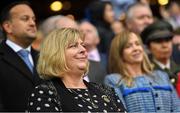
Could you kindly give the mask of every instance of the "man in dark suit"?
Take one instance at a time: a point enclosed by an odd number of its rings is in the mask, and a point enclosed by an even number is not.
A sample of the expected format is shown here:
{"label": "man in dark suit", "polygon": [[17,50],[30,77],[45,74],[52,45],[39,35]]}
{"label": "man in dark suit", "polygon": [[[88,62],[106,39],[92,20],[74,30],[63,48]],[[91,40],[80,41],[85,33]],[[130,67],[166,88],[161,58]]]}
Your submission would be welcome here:
{"label": "man in dark suit", "polygon": [[[41,80],[38,75],[36,69],[35,69],[37,61],[37,55],[38,53],[32,48],[31,47],[31,43],[35,40],[36,34],[37,28],[36,30],[35,16],[29,4],[25,2],[17,2],[11,4],[4,9],[1,14],[1,24],[6,40],[2,41],[0,45],[0,98],[1,100],[0,105],[1,103],[0,111],[25,111],[30,93],[34,87],[34,86],[38,84]],[[20,51],[22,50],[26,51],[27,55],[26,60],[24,60],[24,55],[22,58]]]}
{"label": "man in dark suit", "polygon": [[89,73],[88,71],[86,78],[84,78],[88,81],[93,82],[102,83],[104,82],[104,78],[106,75],[107,74],[106,69],[106,62],[107,58],[103,54],[99,53],[99,52],[97,48],[97,44],[98,45],[100,40],[98,34],[97,30],[96,30],[95,26],[93,26],[90,22],[86,21],[82,21],[80,25],[80,29],[85,35],[84,43],[87,51],[88,53],[88,59],[90,64],[89,65]]}

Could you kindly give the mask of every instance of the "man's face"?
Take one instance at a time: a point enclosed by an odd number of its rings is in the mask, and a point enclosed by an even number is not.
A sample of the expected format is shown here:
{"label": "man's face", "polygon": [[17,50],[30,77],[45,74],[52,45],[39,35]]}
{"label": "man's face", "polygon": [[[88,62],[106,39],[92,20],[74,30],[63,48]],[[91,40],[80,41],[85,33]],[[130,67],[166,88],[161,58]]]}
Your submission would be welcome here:
{"label": "man's face", "polygon": [[146,7],[140,6],[135,8],[134,8],[132,12],[132,18],[127,24],[129,29],[138,34],[139,34],[143,31],[145,27],[152,23],[153,23],[154,20],[153,19],[152,13],[150,9]]}
{"label": "man's face", "polygon": [[164,40],[154,41],[150,42],[149,47],[150,50],[152,54],[155,59],[161,62],[162,61],[167,60],[165,61],[169,60],[172,53],[172,40],[170,39],[166,40]]}
{"label": "man's face", "polygon": [[14,7],[10,10],[10,14],[11,16],[9,21],[8,21],[4,24],[5,28],[5,29],[7,33],[8,38],[16,43],[20,45],[24,45],[24,43],[33,43],[31,42],[35,39],[37,30],[35,20],[35,16],[31,8],[28,6],[24,4],[21,4]]}
{"label": "man's face", "polygon": [[94,26],[91,24],[87,22],[82,22],[84,23],[81,23],[79,27],[80,29],[85,35],[84,43],[88,52],[95,48],[96,48],[99,43],[99,38],[97,34],[97,32]]}

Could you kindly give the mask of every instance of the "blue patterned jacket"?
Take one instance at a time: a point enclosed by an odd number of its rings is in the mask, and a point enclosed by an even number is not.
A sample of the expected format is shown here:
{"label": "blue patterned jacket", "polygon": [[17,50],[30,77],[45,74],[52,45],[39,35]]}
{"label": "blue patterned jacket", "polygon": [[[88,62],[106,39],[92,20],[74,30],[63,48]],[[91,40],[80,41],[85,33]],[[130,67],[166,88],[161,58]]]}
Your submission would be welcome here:
{"label": "blue patterned jacket", "polygon": [[[129,112],[145,112],[143,113],[150,112],[176,112],[180,112],[180,99],[179,99],[175,90],[170,82],[167,74],[161,71],[154,71],[151,76],[144,75],[134,78],[133,86],[132,87],[128,87],[125,83],[120,74],[111,74],[105,77],[105,84],[110,86],[114,88],[119,97],[123,102],[123,103],[128,111]],[[118,84],[119,81],[119,86]]]}

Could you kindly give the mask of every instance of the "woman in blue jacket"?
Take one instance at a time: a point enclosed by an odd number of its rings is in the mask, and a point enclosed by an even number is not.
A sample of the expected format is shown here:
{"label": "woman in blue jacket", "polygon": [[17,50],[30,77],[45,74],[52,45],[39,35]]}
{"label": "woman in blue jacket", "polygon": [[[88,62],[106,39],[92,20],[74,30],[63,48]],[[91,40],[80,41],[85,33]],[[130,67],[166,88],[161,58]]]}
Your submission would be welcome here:
{"label": "woman in blue jacket", "polygon": [[110,75],[106,76],[105,80],[105,84],[106,84],[114,88],[119,97],[123,102],[125,106],[129,112],[176,112],[180,111],[180,101],[178,97],[177,98],[177,94],[172,85],[169,81],[168,75],[164,72],[156,70],[153,70],[153,67],[150,62],[143,48],[142,41],[141,43],[140,37],[133,33],[128,31],[124,31],[115,37],[112,41],[110,50],[109,61],[109,69]]}

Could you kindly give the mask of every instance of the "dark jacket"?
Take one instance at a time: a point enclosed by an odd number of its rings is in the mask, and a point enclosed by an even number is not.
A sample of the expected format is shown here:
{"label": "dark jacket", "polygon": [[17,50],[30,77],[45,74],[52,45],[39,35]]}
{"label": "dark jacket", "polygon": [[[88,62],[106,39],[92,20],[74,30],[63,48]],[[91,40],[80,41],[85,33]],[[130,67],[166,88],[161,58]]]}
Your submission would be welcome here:
{"label": "dark jacket", "polygon": [[[0,104],[1,104],[0,111],[25,111],[27,104],[28,100],[28,96],[34,87],[38,83],[41,81],[39,77],[35,68],[34,66],[34,74],[32,73],[23,61],[17,54],[17,53],[12,50],[5,42],[5,39],[0,45],[0,97],[1,101]],[[38,52],[33,49],[31,49],[31,53],[34,63],[35,67],[36,65]]]}
{"label": "dark jacket", "polygon": [[173,45],[173,49],[172,58],[176,63],[176,64],[180,65],[180,50],[178,48],[179,45],[177,44],[178,45]]}
{"label": "dark jacket", "polygon": [[154,64],[154,68],[155,70],[159,70],[167,72],[169,76],[170,81],[173,85],[175,89],[176,88],[176,84],[178,79],[177,73],[180,72],[180,67],[172,60],[170,60],[170,70],[166,70],[161,68],[161,67],[152,60],[153,64]]}
{"label": "dark jacket", "polygon": [[87,73],[90,82],[100,83],[103,84],[104,79],[107,74],[106,68],[104,64],[103,66],[103,61],[101,60],[100,62],[89,60],[89,68],[88,75]]}

